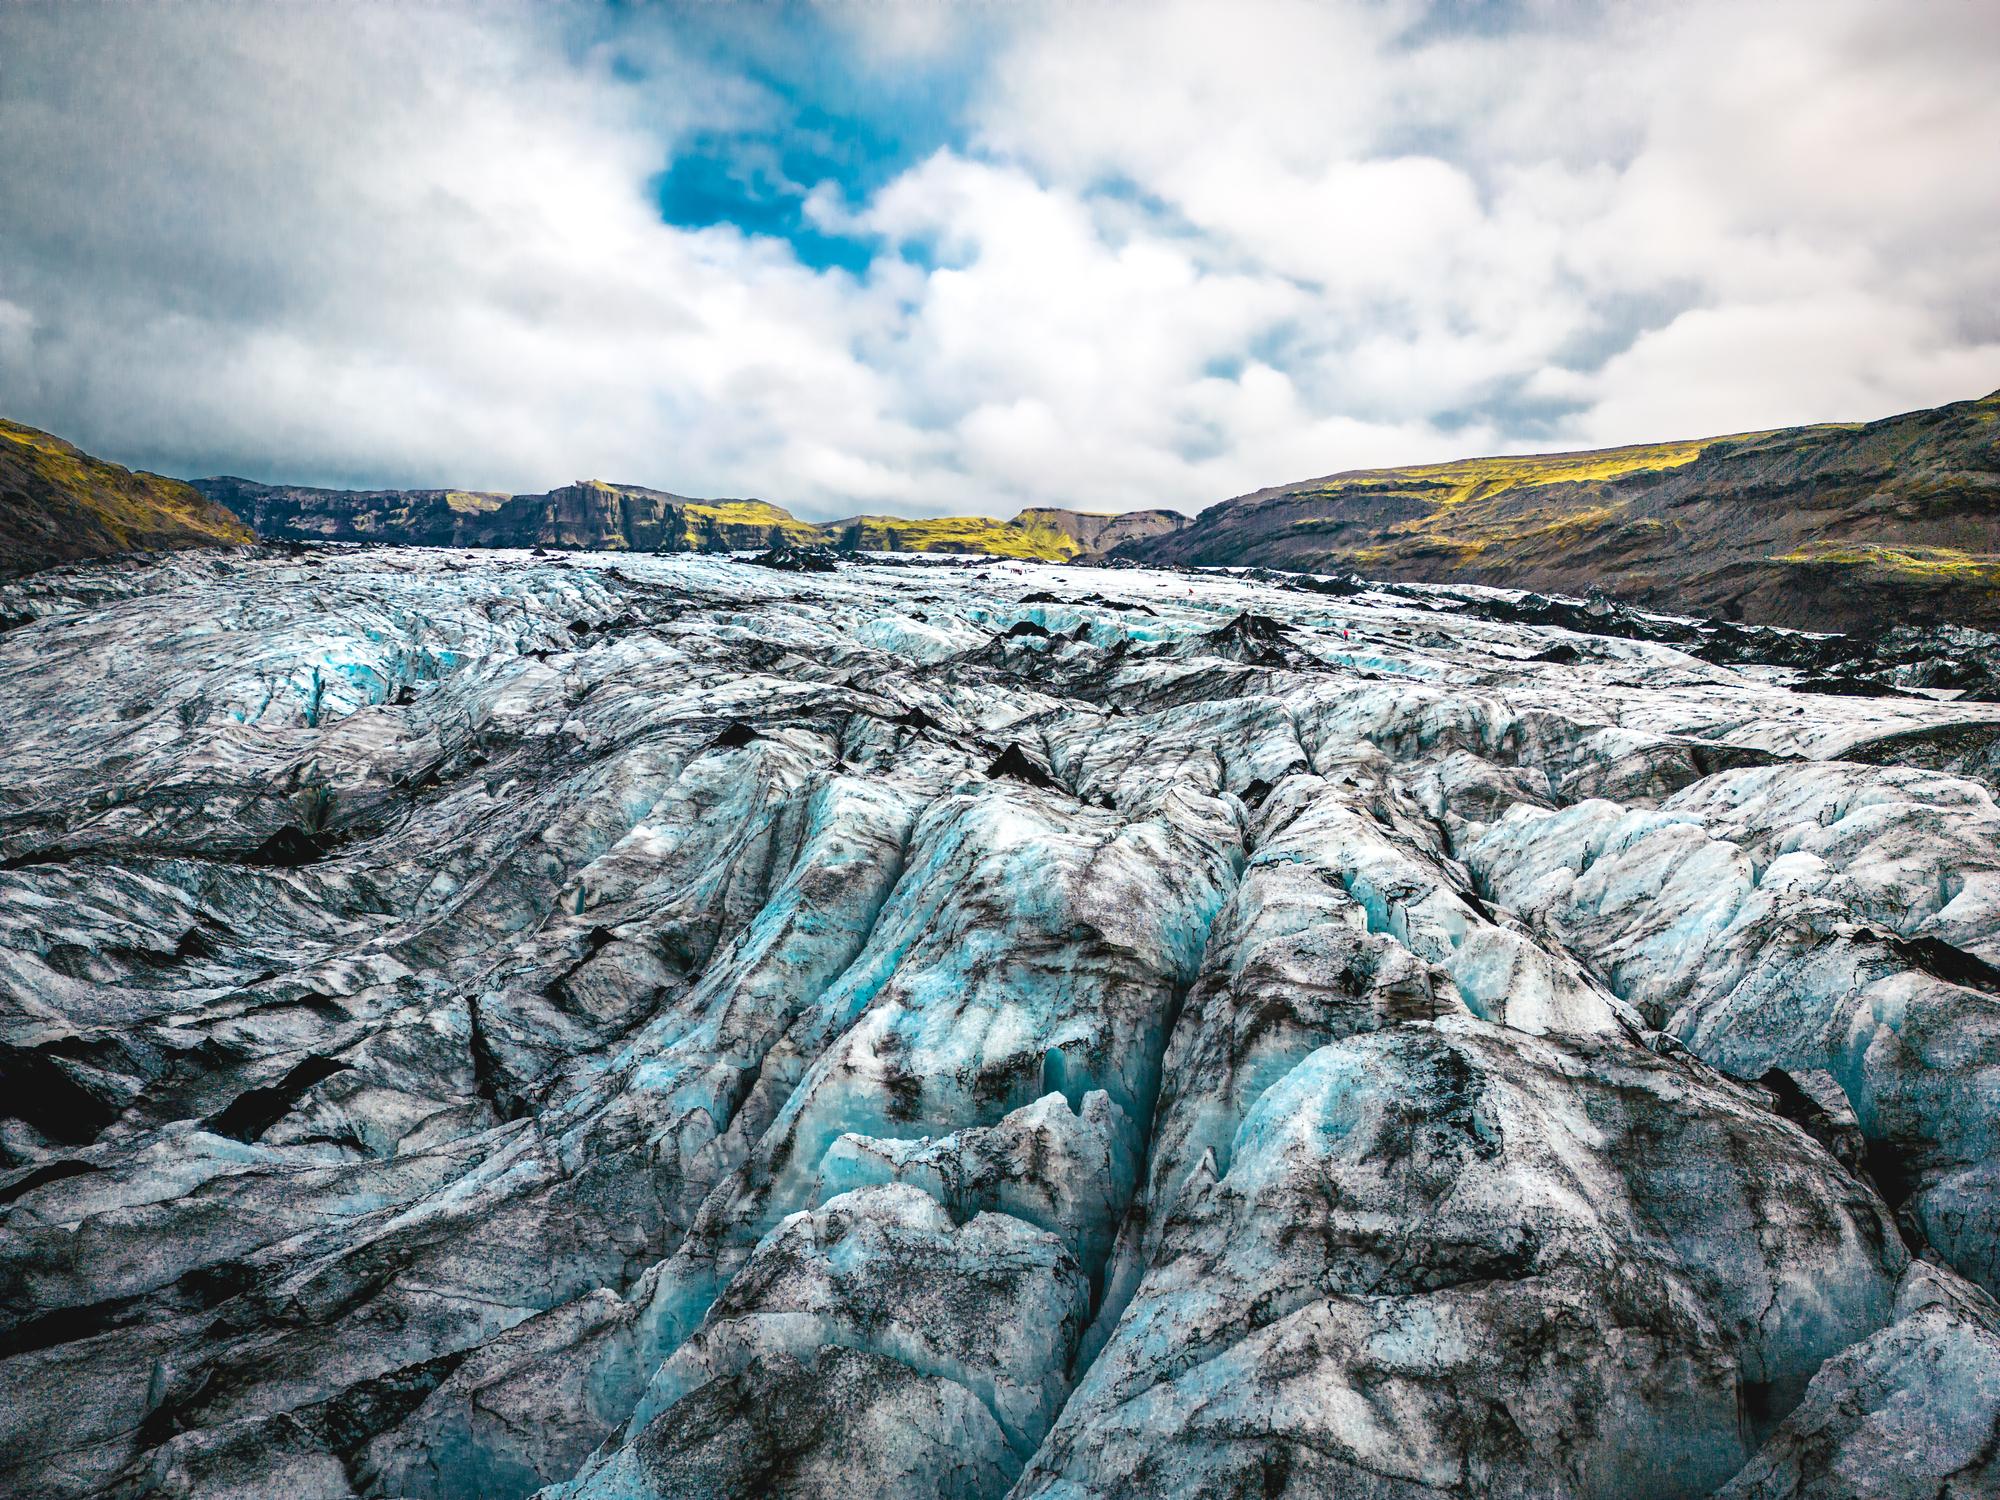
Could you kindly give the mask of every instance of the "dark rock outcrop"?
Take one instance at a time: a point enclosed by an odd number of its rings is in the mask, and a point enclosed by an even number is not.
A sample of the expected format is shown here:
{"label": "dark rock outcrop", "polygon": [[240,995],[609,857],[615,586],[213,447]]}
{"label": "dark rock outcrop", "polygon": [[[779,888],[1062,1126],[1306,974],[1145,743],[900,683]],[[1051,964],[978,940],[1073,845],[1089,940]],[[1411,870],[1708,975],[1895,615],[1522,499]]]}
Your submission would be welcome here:
{"label": "dark rock outcrop", "polygon": [[463,547],[551,547],[610,551],[716,552],[767,547],[775,541],[811,542],[819,533],[775,506],[748,500],[702,501],[638,486],[582,481],[544,493],[513,495],[447,490],[357,491],[268,485],[231,477],[195,480],[197,489],[249,519],[260,537]]}
{"label": "dark rock outcrop", "polygon": [[1117,513],[1098,513],[1047,507],[1024,509],[1013,519],[1016,526],[1048,526],[1071,538],[1084,555],[1104,554],[1123,544],[1174,534],[1193,523],[1190,517],[1175,510],[1151,509]]}
{"label": "dark rock outcrop", "polygon": [[659,552],[727,552],[784,546],[833,548],[846,554],[864,551],[984,554],[1053,561],[1097,553],[1120,542],[1165,534],[1188,524],[1188,517],[1171,511],[1098,514],[1051,508],[1025,510],[1009,523],[986,517],[866,516],[819,524],[801,521],[780,507],[758,500],[698,500],[638,486],[584,480],[543,494],[508,495],[450,490],[353,491],[263,484],[230,476],[194,481],[196,489],[243,514],[263,537],[467,547],[551,547]]}

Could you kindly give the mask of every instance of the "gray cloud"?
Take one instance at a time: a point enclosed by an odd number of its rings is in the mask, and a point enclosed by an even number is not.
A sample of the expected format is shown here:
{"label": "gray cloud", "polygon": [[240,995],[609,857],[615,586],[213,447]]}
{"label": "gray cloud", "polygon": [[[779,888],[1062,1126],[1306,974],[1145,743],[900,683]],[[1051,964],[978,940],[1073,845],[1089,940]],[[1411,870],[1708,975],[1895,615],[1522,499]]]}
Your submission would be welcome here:
{"label": "gray cloud", "polygon": [[[531,489],[590,474],[703,493],[759,493],[811,512],[1203,503],[1265,483],[1357,465],[1864,417],[1984,392],[1999,383],[2000,13],[1971,2],[1508,7],[1469,29],[1449,11],[1391,3],[1105,4],[982,11],[970,137],[915,164],[858,204],[830,191],[811,200],[822,227],[932,248],[928,263],[881,259],[862,277],[801,266],[783,241],[661,223],[651,188],[679,141],[770,118],[784,101],[650,27],[616,55],[568,9],[29,5],[0,10],[0,409],[119,459],[182,473]],[[873,5],[847,10],[869,68],[892,69],[950,46],[950,11]]]}

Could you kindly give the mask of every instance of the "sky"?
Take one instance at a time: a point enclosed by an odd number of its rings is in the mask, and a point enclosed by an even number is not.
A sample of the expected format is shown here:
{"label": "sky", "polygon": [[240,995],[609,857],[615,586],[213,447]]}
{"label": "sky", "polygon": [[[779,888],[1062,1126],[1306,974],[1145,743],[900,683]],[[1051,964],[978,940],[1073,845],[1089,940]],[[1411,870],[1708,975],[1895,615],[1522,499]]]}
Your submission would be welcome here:
{"label": "sky", "polygon": [[1257,487],[1360,467],[1665,439],[1886,415],[2000,388],[2000,9],[1989,0],[1687,0],[1609,5],[1461,0],[854,0],[816,5],[730,0],[673,5],[29,3],[0,6],[0,411],[121,462],[187,477],[225,472],[282,483],[536,491],[590,476],[702,496],[762,496],[807,517],[1202,506]]}

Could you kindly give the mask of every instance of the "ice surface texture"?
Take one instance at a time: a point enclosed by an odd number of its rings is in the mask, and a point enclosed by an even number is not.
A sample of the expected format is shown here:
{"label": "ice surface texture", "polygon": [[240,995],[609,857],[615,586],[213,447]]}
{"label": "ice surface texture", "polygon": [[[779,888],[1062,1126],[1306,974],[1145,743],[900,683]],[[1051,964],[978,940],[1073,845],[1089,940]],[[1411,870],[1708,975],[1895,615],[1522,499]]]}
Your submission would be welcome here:
{"label": "ice surface texture", "polygon": [[984,563],[783,574],[726,559],[312,548],[53,571],[1,594],[0,708],[0,1491],[9,1494],[672,1500],[718,1496],[1203,1497],[1945,1497],[2000,1492],[2000,913],[1999,708],[1922,693],[1793,692],[1802,671],[1516,621],[1463,590],[1344,594],[1245,578]]}

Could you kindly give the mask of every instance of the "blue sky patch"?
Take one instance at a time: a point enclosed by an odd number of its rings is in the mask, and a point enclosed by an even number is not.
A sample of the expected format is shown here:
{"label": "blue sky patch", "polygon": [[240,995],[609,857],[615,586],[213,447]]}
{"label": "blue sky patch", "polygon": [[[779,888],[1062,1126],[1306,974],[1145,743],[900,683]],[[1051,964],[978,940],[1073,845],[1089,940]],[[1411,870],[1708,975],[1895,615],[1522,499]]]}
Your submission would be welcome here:
{"label": "blue sky patch", "polygon": [[806,217],[805,200],[817,188],[828,185],[854,209],[899,175],[941,148],[965,149],[964,109],[976,76],[976,28],[966,28],[953,47],[937,57],[886,65],[872,63],[841,15],[813,6],[747,4],[676,8],[663,12],[613,11],[614,27],[665,26],[665,39],[677,53],[750,85],[761,99],[758,118],[734,128],[707,131],[679,142],[655,185],[662,219],[677,227],[702,228],[720,224],[788,242],[802,263],[819,270],[835,266],[859,274],[888,247],[878,236],[832,234]]}

